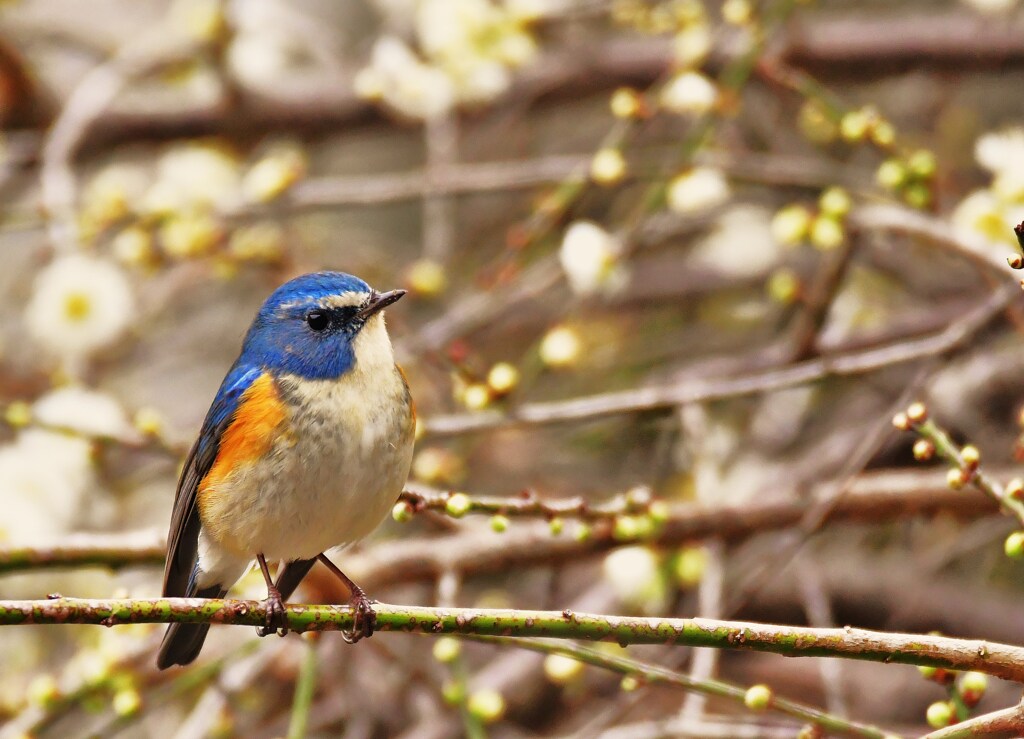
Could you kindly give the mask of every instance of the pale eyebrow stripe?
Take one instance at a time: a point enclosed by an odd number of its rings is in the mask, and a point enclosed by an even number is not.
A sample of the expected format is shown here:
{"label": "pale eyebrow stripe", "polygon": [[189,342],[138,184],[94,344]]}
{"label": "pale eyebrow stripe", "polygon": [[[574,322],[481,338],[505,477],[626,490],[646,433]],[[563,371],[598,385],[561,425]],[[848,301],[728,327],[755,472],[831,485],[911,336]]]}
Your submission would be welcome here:
{"label": "pale eyebrow stripe", "polygon": [[328,296],[320,304],[326,307],[334,308],[353,307],[362,305],[369,297],[369,293],[352,291],[347,291],[337,295]]}
{"label": "pale eyebrow stripe", "polygon": [[330,295],[318,300],[310,298],[289,301],[278,306],[277,312],[282,313],[297,307],[309,307],[340,308],[361,306],[368,298],[370,293],[351,291],[347,291],[336,295]]}

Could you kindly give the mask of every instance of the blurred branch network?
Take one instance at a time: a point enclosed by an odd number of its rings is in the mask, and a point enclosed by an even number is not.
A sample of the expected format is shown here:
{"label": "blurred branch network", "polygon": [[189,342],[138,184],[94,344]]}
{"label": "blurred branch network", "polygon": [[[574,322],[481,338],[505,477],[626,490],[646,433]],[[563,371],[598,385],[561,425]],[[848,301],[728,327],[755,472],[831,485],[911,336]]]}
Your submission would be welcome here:
{"label": "blurred branch network", "polygon": [[[341,269],[412,294],[388,317],[421,414],[413,477],[390,522],[360,548],[337,555],[352,575],[388,603],[776,622],[824,629],[844,625],[1016,643],[1024,546],[1015,463],[1024,455],[1022,309],[1012,226],[1024,220],[1024,133],[1017,80],[1024,63],[1024,14],[1017,0],[367,0],[15,1],[0,4],[0,249],[0,404],[0,599],[154,597],[177,468],[260,300],[283,279],[314,269]],[[386,632],[352,649],[331,634],[258,641],[248,628],[214,628],[207,656],[188,672],[156,673],[153,624],[99,630],[84,626],[0,628],[0,736],[402,736],[800,736],[1022,731],[1018,686],[977,673],[694,649],[438,639]],[[308,603],[343,602],[345,594],[314,569],[298,596]],[[259,576],[237,587],[239,598],[259,598]],[[952,470],[915,468],[914,457]]]}

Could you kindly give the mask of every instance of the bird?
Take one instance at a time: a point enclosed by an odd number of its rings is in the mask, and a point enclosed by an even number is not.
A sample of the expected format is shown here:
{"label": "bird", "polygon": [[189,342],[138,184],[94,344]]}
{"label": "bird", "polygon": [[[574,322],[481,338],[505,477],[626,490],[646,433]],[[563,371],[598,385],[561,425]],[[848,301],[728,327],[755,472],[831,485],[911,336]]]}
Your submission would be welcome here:
{"label": "bird", "polygon": [[[267,624],[259,630],[261,637],[286,627],[284,603],[316,561],[324,564],[348,587],[355,623],[343,636],[350,642],[372,634],[374,617],[371,600],[323,552],[354,543],[368,535],[387,516],[403,489],[411,466],[416,416],[406,376],[396,363],[384,319],[384,309],[398,301],[406,290],[376,291],[360,278],[343,272],[323,271],[299,276],[278,287],[262,304],[246,334],[239,355],[218,390],[183,467],[176,490],[169,531],[163,585],[163,597],[222,598],[256,561],[267,585]],[[177,623],[168,626],[156,659],[159,669],[189,664],[199,655],[210,625]],[[268,562],[280,561],[275,582],[271,577]]]}

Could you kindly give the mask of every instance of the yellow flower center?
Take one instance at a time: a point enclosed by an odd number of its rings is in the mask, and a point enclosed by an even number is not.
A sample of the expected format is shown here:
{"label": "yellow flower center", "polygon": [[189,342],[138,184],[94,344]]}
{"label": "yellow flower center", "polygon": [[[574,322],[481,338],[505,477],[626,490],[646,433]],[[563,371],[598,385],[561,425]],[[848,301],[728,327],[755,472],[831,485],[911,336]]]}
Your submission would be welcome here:
{"label": "yellow flower center", "polygon": [[89,297],[81,293],[71,293],[65,299],[64,311],[66,316],[69,320],[77,322],[83,320],[88,317],[91,312],[92,308]]}

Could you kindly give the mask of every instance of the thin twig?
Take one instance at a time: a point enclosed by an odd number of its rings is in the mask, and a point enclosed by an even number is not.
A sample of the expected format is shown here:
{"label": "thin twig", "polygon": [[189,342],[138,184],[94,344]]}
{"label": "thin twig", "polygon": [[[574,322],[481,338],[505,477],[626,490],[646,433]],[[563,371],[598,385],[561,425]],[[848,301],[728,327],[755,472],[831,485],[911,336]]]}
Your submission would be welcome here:
{"label": "thin twig", "polygon": [[[606,653],[584,645],[527,638],[483,637],[481,641],[546,653],[564,655],[587,664],[638,678],[643,682],[667,684],[683,688],[693,694],[722,697],[743,705],[746,692],[745,688],[722,681],[706,678],[697,678],[660,666]],[[768,709],[812,723],[828,731],[848,735],[883,739],[891,734],[873,726],[837,717],[810,706],[778,697],[773,697],[769,704]],[[682,723],[699,723],[700,716],[690,718],[680,717]]]}
{"label": "thin twig", "polygon": [[435,417],[425,421],[425,432],[437,436],[449,436],[519,425],[538,425],[595,419],[611,415],[648,411],[778,390],[835,376],[857,375],[946,353],[974,337],[977,331],[1008,305],[1019,293],[1018,286],[1006,286],[991,295],[980,305],[940,332],[920,338],[896,341],[871,349],[821,357],[788,366],[778,367],[729,378],[694,378],[681,382],[589,396],[562,401],[526,403],[505,412],[491,411]]}
{"label": "thin twig", "polygon": [[316,642],[307,638],[304,645],[304,651],[295,686],[294,696],[287,734],[288,739],[303,739],[306,735],[310,710],[314,694],[316,690],[317,658]]}

